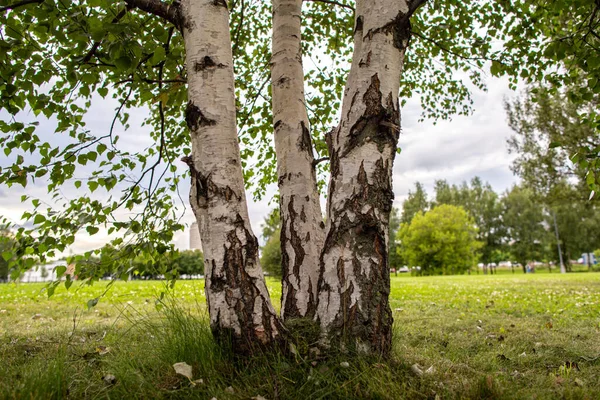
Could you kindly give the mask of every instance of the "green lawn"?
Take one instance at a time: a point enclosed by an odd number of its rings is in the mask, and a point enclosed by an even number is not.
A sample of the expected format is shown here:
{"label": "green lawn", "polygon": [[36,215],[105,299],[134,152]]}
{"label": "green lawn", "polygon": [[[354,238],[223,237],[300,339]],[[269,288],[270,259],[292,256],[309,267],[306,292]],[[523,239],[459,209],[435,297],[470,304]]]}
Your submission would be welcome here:
{"label": "green lawn", "polygon": [[[267,398],[405,398],[424,399],[535,398],[600,399],[600,274],[512,274],[433,277],[392,276],[391,306],[394,314],[395,330],[393,360],[356,359],[339,356],[328,359],[310,359],[301,353],[293,359],[271,354],[250,360],[234,359],[213,344],[205,319],[203,281],[180,281],[165,297],[172,306],[157,310],[154,300],[166,289],[163,282],[117,282],[95,307],[87,311],[85,302],[103,293],[105,283],[59,290],[48,300],[42,284],[0,285],[0,398],[190,398],[245,399],[257,396]],[[170,365],[183,360],[194,367],[194,378],[204,381],[195,385],[175,373]],[[278,304],[280,293],[278,281],[268,280],[272,296]],[[116,377],[111,383],[101,379],[109,375]]]}

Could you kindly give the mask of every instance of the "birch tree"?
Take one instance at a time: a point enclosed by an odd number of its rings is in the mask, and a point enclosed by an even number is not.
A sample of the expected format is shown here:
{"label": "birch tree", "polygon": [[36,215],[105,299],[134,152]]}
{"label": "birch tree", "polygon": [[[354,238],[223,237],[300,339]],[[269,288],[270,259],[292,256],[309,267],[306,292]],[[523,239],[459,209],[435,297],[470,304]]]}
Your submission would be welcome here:
{"label": "birch tree", "polygon": [[[49,199],[23,194],[27,210],[20,219],[31,223],[34,228],[15,227],[16,244],[1,255],[15,267],[30,268],[37,260],[55,256],[74,243],[78,234],[96,235],[102,227],[111,235],[111,255],[103,254],[103,260],[130,260],[142,253],[156,259],[173,249],[173,232],[183,228],[177,207],[180,188],[186,180],[192,183],[188,202],[197,221],[204,248],[207,304],[214,337],[245,353],[286,343],[291,320],[300,318],[316,322],[321,330],[321,347],[387,356],[391,348],[392,316],[389,304],[389,218],[393,203],[392,170],[401,128],[400,109],[410,96],[420,96],[424,118],[442,118],[471,113],[471,95],[464,74],[476,88],[485,88],[483,74],[508,75],[513,86],[519,77],[539,78],[549,63],[542,55],[544,35],[524,30],[537,10],[527,2],[479,2],[408,0],[305,0],[201,0],[163,1],[159,0],[87,1],[23,0],[0,5],[1,145],[6,157],[0,166],[0,184],[8,186],[41,183],[48,188]],[[246,188],[259,199],[272,181],[279,185],[283,271],[281,316],[277,316],[268,293],[258,258],[258,243],[249,221]],[[132,263],[94,262],[94,250],[72,257],[77,275],[92,282],[107,272],[125,279],[133,270]],[[148,138],[156,144],[145,148],[120,145],[119,136],[129,127],[131,112],[136,106],[149,110],[143,125],[149,126]],[[86,124],[100,98],[112,98],[117,105],[109,126],[103,132],[91,132]],[[327,186],[326,216],[322,215],[318,189]],[[314,65],[306,71],[302,61],[308,56]],[[47,286],[50,295],[60,280]],[[67,189],[77,197],[65,196]]]}

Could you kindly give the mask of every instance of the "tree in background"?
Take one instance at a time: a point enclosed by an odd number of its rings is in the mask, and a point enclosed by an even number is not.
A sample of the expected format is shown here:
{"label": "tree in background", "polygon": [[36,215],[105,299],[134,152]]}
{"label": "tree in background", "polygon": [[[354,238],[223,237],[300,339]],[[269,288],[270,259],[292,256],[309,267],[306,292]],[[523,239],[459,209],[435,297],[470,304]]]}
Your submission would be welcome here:
{"label": "tree in background", "polygon": [[[568,88],[564,91],[557,91],[545,86],[530,87],[520,98],[505,103],[510,125],[514,132],[509,142],[509,150],[517,155],[511,168],[536,195],[536,202],[547,210],[547,225],[553,229],[555,216],[561,248],[564,254],[567,270],[570,270],[570,260],[579,258],[582,253],[589,253],[599,245],[600,239],[597,233],[599,206],[599,200],[588,195],[588,186],[594,184],[597,179],[592,172],[598,168],[587,165],[594,160],[584,157],[587,148],[596,148],[600,146],[597,129],[590,125],[582,116],[598,109],[598,102],[593,99],[584,103],[574,98],[571,94],[574,88]],[[556,239],[553,239],[554,247],[551,259],[558,260]]]}
{"label": "tree in background", "polygon": [[410,224],[415,215],[420,212],[424,212],[428,210],[430,205],[427,199],[427,194],[420,182],[415,182],[415,191],[409,191],[407,199],[403,202],[402,207],[402,212],[400,218],[400,224]]}
{"label": "tree in background", "polygon": [[440,205],[425,213],[418,212],[409,224],[403,224],[398,233],[398,238],[400,242],[402,256],[413,266],[420,266],[422,275],[435,275],[439,274],[446,275],[464,273],[477,263],[477,252],[482,244],[476,240],[477,230],[472,219],[463,208],[450,205]]}
{"label": "tree in background", "polygon": [[460,186],[454,185],[449,185],[447,181],[443,180],[436,180],[434,188],[435,192],[435,196],[432,202],[432,207],[443,204],[453,205],[463,207],[474,221],[478,229],[478,233],[477,240],[483,244],[480,250],[480,260],[487,264],[492,262],[492,256],[494,252],[501,249],[503,245],[504,231],[501,216],[502,209],[499,197],[488,182],[483,183],[479,177],[474,177],[469,184],[465,181]]}
{"label": "tree in background", "polygon": [[203,253],[198,250],[186,250],[175,253],[171,253],[171,260],[167,261],[171,263],[177,270],[180,275],[204,275],[204,262]]}
{"label": "tree in background", "polygon": [[403,264],[403,260],[399,252],[396,236],[401,224],[400,219],[400,213],[398,209],[394,207],[390,213],[389,232],[389,244],[388,248],[389,258],[389,262],[390,268],[394,268],[397,271]]}
{"label": "tree in background", "polygon": [[282,278],[282,257],[280,237],[280,230],[278,229],[269,237],[266,243],[262,248],[260,263],[264,270],[270,275],[278,278]]}
{"label": "tree in background", "polygon": [[[600,146],[600,137],[597,130],[584,121],[581,116],[585,112],[589,112],[599,106],[588,103],[573,102],[567,94],[555,91],[543,86],[530,88],[519,97],[505,103],[509,125],[514,133],[508,141],[509,151],[516,155],[512,165],[513,172],[520,177],[540,195],[545,197],[553,190],[553,186],[565,180],[577,181],[581,186],[582,194],[585,198],[585,183],[593,183],[595,179],[594,174],[587,174],[588,162],[583,156],[575,156],[585,147],[595,148]],[[580,158],[582,163],[575,162]]]}
{"label": "tree in background", "polygon": [[533,191],[526,187],[514,185],[510,190],[506,192],[502,200],[503,211],[502,216],[502,220],[506,229],[510,252],[513,256],[521,265],[524,273],[526,270],[526,264],[531,261],[542,259],[544,254],[544,250],[548,248],[548,243],[550,239],[551,231],[544,225],[545,219],[544,209],[537,200]]}
{"label": "tree in background", "polygon": [[0,282],[7,281],[9,273],[9,262],[12,257],[12,253],[8,250],[14,246],[13,240],[9,234],[9,231],[1,226],[0,227]]}

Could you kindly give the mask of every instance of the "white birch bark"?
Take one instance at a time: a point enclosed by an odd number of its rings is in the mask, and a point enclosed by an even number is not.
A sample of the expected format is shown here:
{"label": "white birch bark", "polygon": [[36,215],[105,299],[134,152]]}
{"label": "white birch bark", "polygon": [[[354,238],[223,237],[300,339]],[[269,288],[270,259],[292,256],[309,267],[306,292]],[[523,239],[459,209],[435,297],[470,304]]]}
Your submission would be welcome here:
{"label": "white birch bark", "polygon": [[304,76],[302,64],[301,35],[301,14],[302,0],[273,0],[273,49],[271,63],[274,134],[277,159],[278,180],[280,193],[280,213],[282,222],[281,239],[283,277],[281,314],[283,319],[314,316],[316,304],[316,294],[319,271],[319,258],[324,238],[324,225],[321,212],[314,165],[314,158],[304,94]]}
{"label": "white birch bark", "polygon": [[206,294],[212,330],[217,339],[233,340],[235,351],[251,351],[254,346],[268,345],[278,337],[282,328],[270,300],[258,258],[258,242],[251,229],[247,210],[236,125],[233,65],[229,26],[229,13],[226,0],[184,0],[181,4],[181,14],[186,53],[186,65],[188,73],[188,104],[186,112],[186,121],[191,131],[192,155],[185,160],[190,167],[192,178],[190,201],[198,223],[205,256]]}
{"label": "white birch bark", "polygon": [[344,349],[370,353],[387,354],[391,346],[392,313],[389,306],[388,223],[394,195],[392,187],[392,168],[400,130],[400,113],[398,99],[400,79],[405,52],[410,36],[409,17],[424,0],[357,0],[353,62],[345,90],[340,125],[329,137],[331,168],[326,239],[321,259],[317,317],[325,333],[326,344],[339,346]]}

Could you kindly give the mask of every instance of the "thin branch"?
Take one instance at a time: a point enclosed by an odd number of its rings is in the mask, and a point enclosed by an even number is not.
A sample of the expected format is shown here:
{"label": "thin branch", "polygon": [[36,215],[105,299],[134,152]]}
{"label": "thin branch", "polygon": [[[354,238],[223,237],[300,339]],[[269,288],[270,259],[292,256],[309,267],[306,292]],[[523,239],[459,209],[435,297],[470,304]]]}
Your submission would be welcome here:
{"label": "thin branch", "polygon": [[330,160],[330,157],[323,157],[321,158],[320,158],[313,160],[313,167],[314,167],[320,163],[323,162]]}
{"label": "thin branch", "polygon": [[[160,80],[150,79],[144,78],[140,78],[141,81],[147,83],[156,83],[160,85],[165,84],[186,83],[187,83],[187,79],[180,79]],[[134,82],[136,80],[133,78],[127,78],[129,79],[124,79],[114,83],[115,86],[121,84]]]}
{"label": "thin branch", "polygon": [[439,42],[424,35],[416,31],[412,31],[411,34],[418,37],[423,40],[431,43],[438,47],[443,51],[447,53],[466,60],[477,61],[487,61],[491,60],[496,61],[504,65],[500,60],[490,58],[482,57],[469,57],[459,53],[445,46]]}
{"label": "thin branch", "polygon": [[167,4],[160,0],[126,0],[126,4],[130,7],[134,8],[134,7],[164,19],[170,22],[181,31],[183,27],[183,19],[180,8],[179,2],[175,2],[171,4]]}
{"label": "thin branch", "polygon": [[[97,50],[102,43],[102,39],[94,42],[91,49],[90,50],[84,57],[82,61],[82,65],[88,63],[95,54]],[[130,9],[130,7],[128,6],[122,10],[115,16],[111,22],[111,24],[114,24],[121,20],[127,13]]]}
{"label": "thin branch", "polygon": [[4,6],[5,7],[0,7],[0,12],[3,12],[9,10],[13,10],[19,7],[31,4],[38,3],[36,4],[40,4],[45,1],[43,0],[23,0],[12,5]]}
{"label": "thin branch", "polygon": [[334,0],[304,0],[302,1],[319,2],[334,5],[345,8],[352,11],[353,12],[355,12],[355,8],[349,5],[344,4]]}

